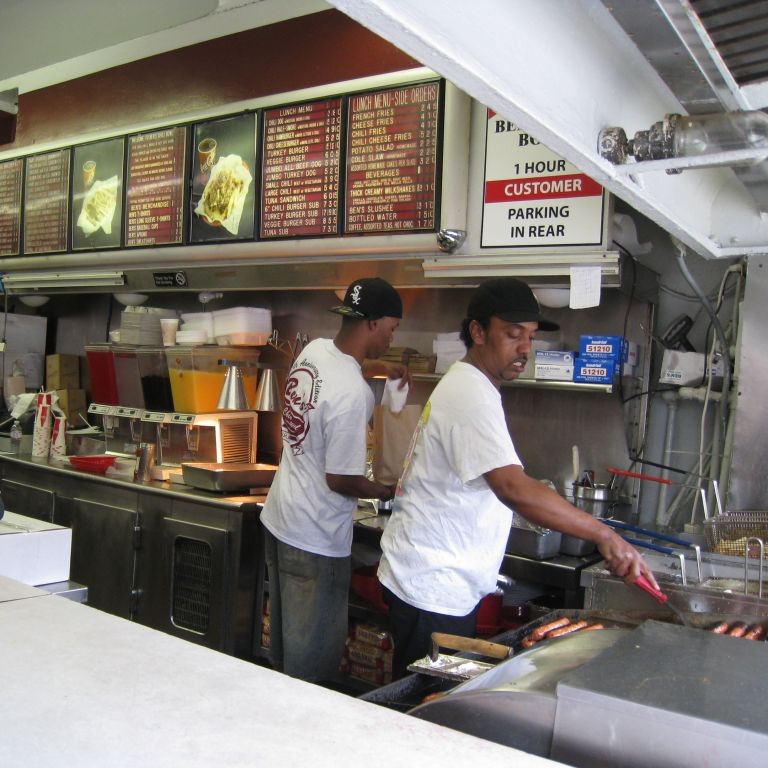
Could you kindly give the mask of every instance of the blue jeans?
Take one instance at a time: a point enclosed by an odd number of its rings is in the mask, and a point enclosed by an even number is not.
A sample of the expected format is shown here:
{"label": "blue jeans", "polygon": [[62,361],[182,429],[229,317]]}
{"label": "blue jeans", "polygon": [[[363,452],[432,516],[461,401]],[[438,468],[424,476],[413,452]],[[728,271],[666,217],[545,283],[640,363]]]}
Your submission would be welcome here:
{"label": "blue jeans", "polygon": [[315,554],[296,548],[279,540],[265,528],[265,542],[270,594],[270,633],[271,645],[270,658],[273,666],[291,676],[314,682],[333,679],[338,672],[348,632],[348,602],[351,573],[351,557],[334,558]]}

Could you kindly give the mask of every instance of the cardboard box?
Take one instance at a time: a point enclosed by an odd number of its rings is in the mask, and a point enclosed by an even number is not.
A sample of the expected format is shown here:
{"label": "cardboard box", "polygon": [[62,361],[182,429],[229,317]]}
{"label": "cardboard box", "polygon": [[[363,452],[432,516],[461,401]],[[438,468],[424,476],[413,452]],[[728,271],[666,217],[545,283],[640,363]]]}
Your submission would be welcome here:
{"label": "cardboard box", "polygon": [[569,351],[535,350],[535,379],[540,380],[550,380],[569,381],[573,379],[575,353]]}
{"label": "cardboard box", "polygon": [[612,384],[617,368],[617,364],[615,360],[580,356],[576,359],[574,370],[573,381],[579,383],[602,384]]}
{"label": "cardboard box", "polygon": [[75,427],[77,426],[82,427],[86,424],[78,417],[78,413],[82,413],[87,419],[87,407],[85,390],[81,389],[60,389],[55,391],[58,397],[58,406],[65,414],[69,425]]}
{"label": "cardboard box", "polygon": [[46,356],[46,390],[78,389],[80,385],[80,380],[79,357],[76,355],[55,354]]}
{"label": "cardboard box", "polygon": [[581,335],[580,338],[578,356],[593,359],[612,359],[618,363],[626,361],[626,345],[624,339],[618,336]]}
{"label": "cardboard box", "polygon": [[72,529],[6,511],[3,519],[0,523],[0,574],[28,585],[36,586],[69,580],[70,571],[70,561]]}

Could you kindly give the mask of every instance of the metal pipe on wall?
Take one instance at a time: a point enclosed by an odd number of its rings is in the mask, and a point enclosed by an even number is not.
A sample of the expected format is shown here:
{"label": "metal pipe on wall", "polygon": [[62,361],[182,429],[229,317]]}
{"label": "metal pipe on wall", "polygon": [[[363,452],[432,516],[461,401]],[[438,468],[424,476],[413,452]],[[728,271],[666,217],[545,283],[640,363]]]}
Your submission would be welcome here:
{"label": "metal pipe on wall", "polygon": [[[677,391],[669,391],[662,394],[667,407],[664,444],[663,463],[669,465],[672,463],[672,451],[678,402],[678,395]],[[667,493],[668,486],[662,484],[657,498],[656,519],[657,525],[661,525],[666,521]],[[663,475],[666,479],[668,473],[667,470],[663,470]]]}

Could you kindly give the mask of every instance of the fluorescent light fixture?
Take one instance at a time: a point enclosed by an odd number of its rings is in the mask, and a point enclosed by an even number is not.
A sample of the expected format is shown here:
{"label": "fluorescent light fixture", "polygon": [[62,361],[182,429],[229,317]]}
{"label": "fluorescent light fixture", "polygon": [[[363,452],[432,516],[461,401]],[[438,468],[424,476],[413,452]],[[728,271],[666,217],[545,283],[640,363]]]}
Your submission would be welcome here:
{"label": "fluorescent light fixture", "polygon": [[570,267],[575,266],[593,266],[600,267],[604,286],[619,285],[620,279],[619,252],[615,251],[602,251],[593,253],[540,255],[466,257],[461,259],[441,258],[426,260],[422,263],[425,278],[478,278],[502,276],[509,276],[525,278],[555,278],[555,283],[570,284]]}
{"label": "fluorescent light fixture", "polygon": [[17,272],[7,273],[2,276],[2,282],[6,290],[10,292],[29,292],[36,289],[51,289],[84,288],[106,286],[119,286],[125,284],[125,274],[121,271],[61,271],[57,272],[49,271],[31,271],[29,272]]}

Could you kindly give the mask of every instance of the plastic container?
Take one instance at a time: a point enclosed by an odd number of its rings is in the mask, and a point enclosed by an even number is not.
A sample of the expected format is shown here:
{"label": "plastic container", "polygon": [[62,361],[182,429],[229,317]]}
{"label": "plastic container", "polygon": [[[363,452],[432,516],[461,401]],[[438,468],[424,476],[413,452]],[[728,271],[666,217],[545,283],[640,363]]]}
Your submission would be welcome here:
{"label": "plastic container", "polygon": [[177,346],[165,348],[174,406],[174,411],[182,413],[203,413],[215,411],[229,365],[235,363],[241,366],[244,387],[249,405],[254,404],[257,381],[257,370],[255,366],[260,356],[260,351],[255,349],[239,348],[220,346],[209,346],[187,347]]}
{"label": "plastic container", "polygon": [[118,399],[118,405],[128,407],[145,408],[144,394],[142,389],[137,350],[133,348],[115,346],[113,350],[114,369],[117,383]]}
{"label": "plastic container", "polygon": [[206,334],[205,343],[214,343],[214,324],[213,313],[209,312],[202,312],[200,313],[187,313],[181,315],[181,330],[185,331],[194,330],[204,330]]}
{"label": "plastic container", "polygon": [[168,412],[173,411],[174,407],[167,360],[164,348],[142,348],[137,351],[141,390],[143,394],[144,406],[147,410]]}
{"label": "plastic container", "polygon": [[272,324],[271,313],[269,309],[246,307],[236,307],[231,309],[218,310],[213,312],[214,335],[218,344],[253,346],[261,346],[266,344],[272,332]]}
{"label": "plastic container", "polygon": [[99,404],[110,405],[118,405],[119,401],[112,346],[108,344],[85,346],[86,357],[89,371],[92,401]]}

